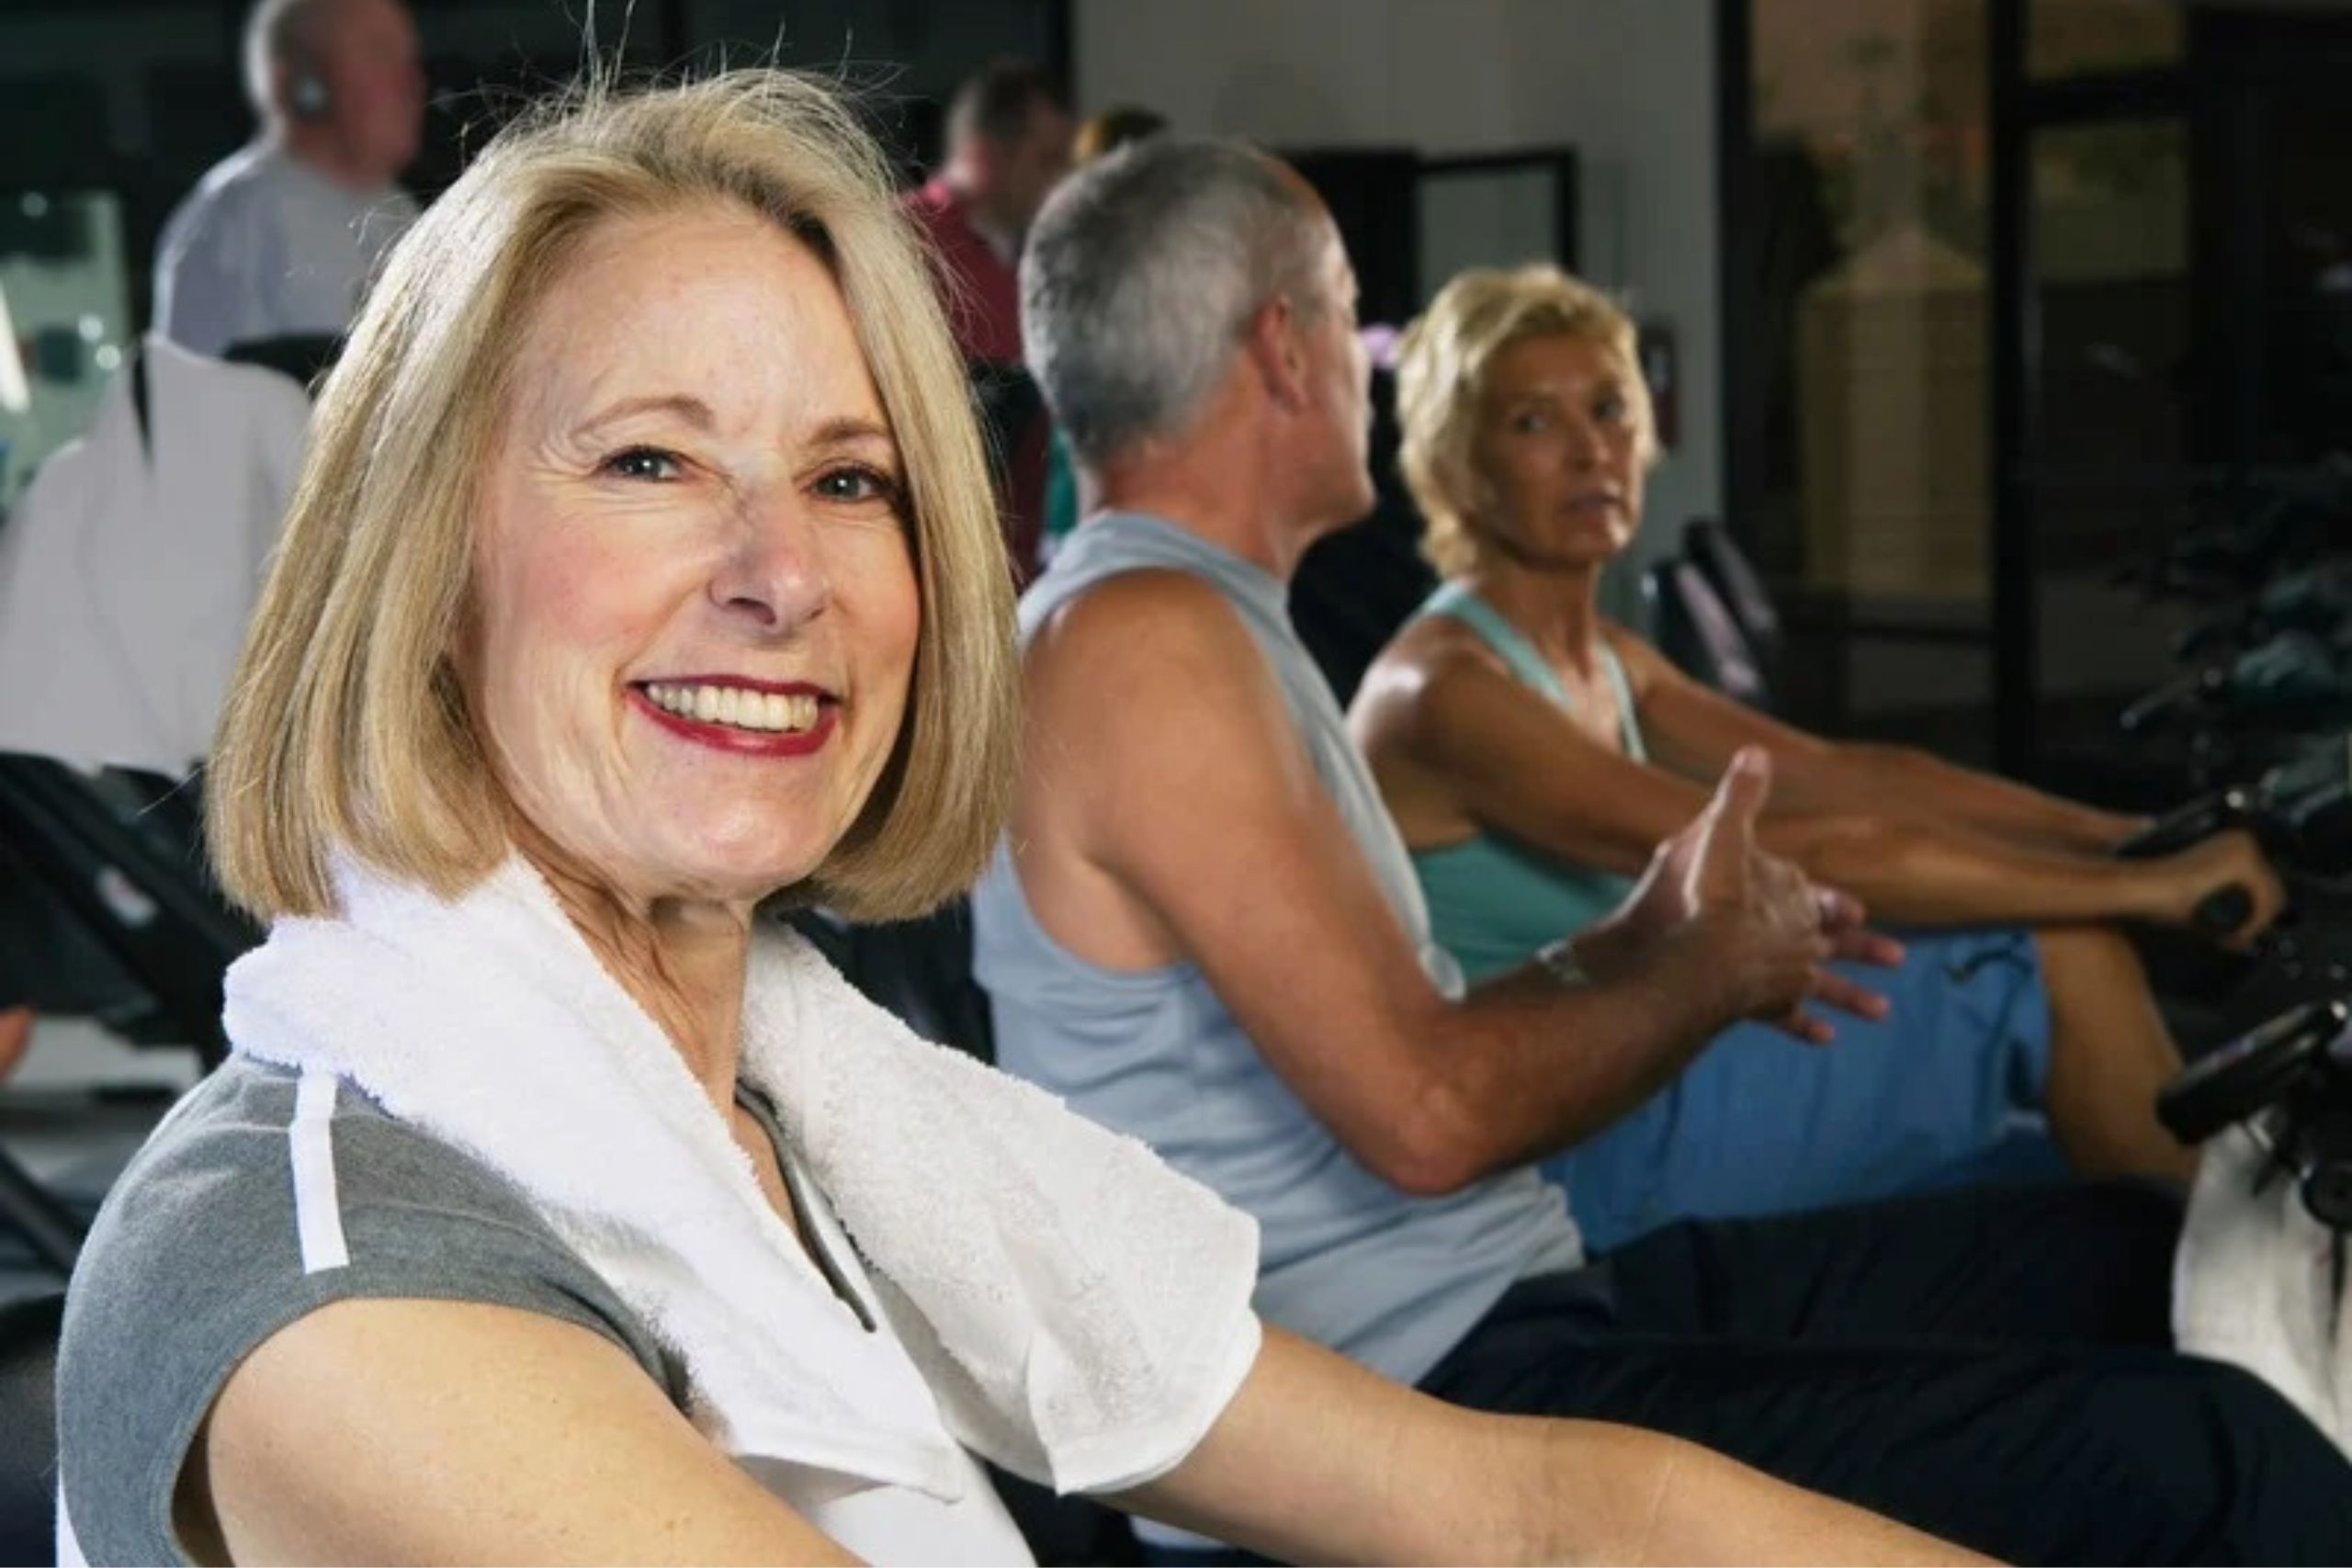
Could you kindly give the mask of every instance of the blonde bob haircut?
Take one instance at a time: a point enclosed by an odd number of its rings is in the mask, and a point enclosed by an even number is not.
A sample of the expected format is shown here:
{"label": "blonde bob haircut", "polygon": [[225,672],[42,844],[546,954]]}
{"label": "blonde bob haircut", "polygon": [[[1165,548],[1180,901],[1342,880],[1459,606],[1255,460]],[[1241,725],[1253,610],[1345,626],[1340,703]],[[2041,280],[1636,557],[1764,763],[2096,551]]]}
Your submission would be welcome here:
{"label": "blonde bob haircut", "polygon": [[1400,342],[1396,376],[1401,469],[1424,519],[1423,552],[1442,576],[1453,577],[1473,567],[1479,552],[1475,525],[1485,487],[1471,457],[1483,410],[1487,371],[1498,353],[1522,340],[1563,334],[1599,346],[1619,359],[1635,426],[1638,457],[1646,466],[1657,457],[1654,418],[1647,388],[1639,368],[1635,324],[1611,298],[1548,263],[1510,269],[1474,268],[1456,275],[1408,328]]}
{"label": "blonde bob haircut", "polygon": [[305,467],[245,644],[209,764],[207,828],[223,888],[263,918],[334,913],[331,860],[339,852],[447,898],[475,885],[509,853],[509,807],[471,726],[451,657],[469,610],[483,473],[533,307],[561,281],[585,234],[601,224],[719,205],[751,210],[807,243],[837,279],[901,457],[922,619],[906,714],[892,754],[858,818],[789,901],[826,903],[855,919],[906,918],[933,908],[977,876],[1008,809],[1017,722],[1010,577],[967,386],[916,240],[897,209],[885,160],[831,87],[788,73],[761,70],[627,91],[594,80],[533,111],[501,133],[399,243],[319,396]]}

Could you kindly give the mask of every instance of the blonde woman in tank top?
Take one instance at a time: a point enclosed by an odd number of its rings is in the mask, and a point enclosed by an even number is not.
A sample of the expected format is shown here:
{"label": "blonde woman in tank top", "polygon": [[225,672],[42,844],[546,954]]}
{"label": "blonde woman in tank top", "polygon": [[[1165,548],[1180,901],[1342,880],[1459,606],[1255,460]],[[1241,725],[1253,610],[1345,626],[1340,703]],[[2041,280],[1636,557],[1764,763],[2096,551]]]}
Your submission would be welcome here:
{"label": "blonde woman in tank top", "polygon": [[[1761,841],[1914,936],[1903,972],[1872,976],[1893,1003],[1885,1023],[1851,1022],[1808,1052],[1772,1030],[1736,1027],[1640,1111],[1554,1163],[1593,1240],[1603,1247],[1671,1218],[1804,1208],[2047,1164],[2081,1173],[2185,1175],[2191,1160],[2154,1122],[2152,1100],[2180,1061],[2117,921],[2187,926],[2200,897],[2234,882],[2253,894],[2253,911],[2233,940],[2249,940],[2278,913],[2280,885],[2246,834],[2228,833],[2167,860],[2120,862],[2109,853],[2139,822],[1898,748],[1828,740],[1779,722],[1703,688],[1596,606],[1601,570],[1634,539],[1657,443],[1629,319],[1611,299],[1554,266],[1469,271],[1451,282],[1405,336],[1397,372],[1403,468],[1429,526],[1424,547],[1446,582],[1373,664],[1350,720],[1416,863],[1439,939],[1476,975],[1513,963],[1606,911],[1742,746],[1770,750],[1776,781]],[[2050,1144],[2017,1137],[2020,1118],[2046,1113]]]}

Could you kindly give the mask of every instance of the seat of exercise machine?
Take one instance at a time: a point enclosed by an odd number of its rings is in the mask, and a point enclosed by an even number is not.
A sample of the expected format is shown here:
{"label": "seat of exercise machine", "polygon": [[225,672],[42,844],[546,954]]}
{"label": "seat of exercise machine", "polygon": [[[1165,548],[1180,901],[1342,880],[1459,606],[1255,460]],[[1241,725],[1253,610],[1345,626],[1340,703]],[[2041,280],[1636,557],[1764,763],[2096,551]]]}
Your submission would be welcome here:
{"label": "seat of exercise machine", "polygon": [[1783,635],[1779,611],[1758,574],[1724,524],[1713,518],[1696,518],[1684,525],[1682,554],[1700,570],[1749,643],[1760,665],[1768,668],[1779,658]]}
{"label": "seat of exercise machine", "polygon": [[1753,707],[1770,712],[1773,704],[1762,664],[1756,651],[1697,564],[1676,557],[1654,562],[1644,575],[1644,591],[1649,605],[1657,644],[1668,660],[1690,677]]}

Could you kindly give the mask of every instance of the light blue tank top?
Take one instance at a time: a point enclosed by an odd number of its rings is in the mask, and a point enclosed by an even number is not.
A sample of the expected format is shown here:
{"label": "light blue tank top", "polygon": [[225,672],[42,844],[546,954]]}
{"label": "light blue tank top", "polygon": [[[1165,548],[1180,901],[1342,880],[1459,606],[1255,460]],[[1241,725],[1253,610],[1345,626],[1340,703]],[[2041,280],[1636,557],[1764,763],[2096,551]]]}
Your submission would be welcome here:
{"label": "light blue tank top", "polygon": [[[1410,859],[1430,911],[1433,935],[1473,981],[1524,963],[1543,945],[1584,927],[1616,908],[1633,885],[1626,877],[1566,862],[1499,831],[1489,830],[1446,847],[1411,852]],[[1445,615],[1464,623],[1501,658],[1518,679],[1565,709],[1572,705],[1565,685],[1521,634],[1495,608],[1465,585],[1449,583],[1436,590],[1416,615]],[[1631,691],[1615,652],[1603,645],[1603,665],[1616,694],[1624,752],[1635,761],[1646,761]]]}
{"label": "light blue tank top", "polygon": [[[1145,1141],[1173,1164],[1255,1216],[1261,1225],[1261,1275],[1255,1303],[1262,1316],[1409,1383],[1425,1374],[1519,1278],[1579,1266],[1583,1250],[1560,1193],[1529,1168],[1437,1198],[1410,1197],[1360,1166],[1267,1065],[1192,964],[1143,971],[1105,970],[1071,954],[1040,927],[1027,905],[1007,846],[1002,846],[973,896],[976,973],[991,996],[1000,1064],[1064,1097],[1074,1109]],[[1422,951],[1433,982],[1457,994],[1459,972],[1432,943],[1407,854],[1328,685],[1287,620],[1284,586],[1274,577],[1186,531],[1143,513],[1111,513],[1081,524],[1022,601],[1023,640],[1058,606],[1104,579],[1141,568],[1182,570],[1215,587],[1244,620],[1268,661],[1318,773],[1375,874],[1390,908]],[[1234,896],[1282,897],[1272,886]]]}

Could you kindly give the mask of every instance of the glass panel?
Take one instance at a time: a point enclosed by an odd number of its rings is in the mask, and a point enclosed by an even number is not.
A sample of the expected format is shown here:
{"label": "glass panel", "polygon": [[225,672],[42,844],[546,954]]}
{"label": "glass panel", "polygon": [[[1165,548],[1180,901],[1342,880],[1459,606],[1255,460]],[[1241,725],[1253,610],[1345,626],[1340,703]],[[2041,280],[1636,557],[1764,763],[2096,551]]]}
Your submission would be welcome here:
{"label": "glass panel", "polygon": [[2186,53],[2187,6],[2177,0],[2031,0],[2027,8],[2029,76],[2039,80],[2161,68],[2181,64]]}
{"label": "glass panel", "polygon": [[12,502],[40,461],[81,433],[132,336],[119,204],[109,192],[57,193],[0,194],[0,512]]}
{"label": "glass panel", "polygon": [[2200,613],[2191,606],[2154,603],[2110,580],[2116,568],[2163,545],[2187,523],[2192,497],[2187,406],[2191,334],[2188,211],[2188,134],[2178,120],[2141,120],[2050,130],[2034,135],[2030,149],[2039,373],[2024,474],[2032,489],[2040,619],[2041,733],[2063,750],[2069,735],[2094,741],[2110,737],[2118,708],[2171,669],[2170,640]]}
{"label": "glass panel", "polygon": [[[1985,7],[1976,0],[1812,0],[1752,7],[1756,141],[1758,409],[1749,416],[1757,493],[1743,496],[1765,570],[1796,589],[1800,615],[1823,628],[1822,668],[1796,677],[1831,696],[1819,722],[1927,740],[1988,734],[1989,681],[1981,638],[1988,618],[1988,345]],[[1898,646],[1902,679],[1882,680]]]}
{"label": "glass panel", "polygon": [[1523,162],[1487,161],[1470,167],[1423,167],[1417,183],[1419,243],[1418,277],[1422,301],[1458,272],[1476,265],[1509,266],[1544,259],[1573,269],[1578,258],[1560,254],[1564,209],[1574,197],[1572,154],[1532,154]]}
{"label": "glass panel", "polygon": [[2255,83],[2254,190],[2240,192],[2240,211],[2254,219],[2255,293],[2234,324],[2248,335],[2260,371],[2253,391],[2255,457],[2263,466],[2293,469],[2326,460],[2352,446],[2352,185],[2343,177],[2347,152],[2352,152],[2352,98],[2344,89],[2352,45],[2339,39],[2326,52],[2308,48],[2263,70]]}
{"label": "glass panel", "polygon": [[1816,589],[1980,605],[1984,595],[1985,180],[1982,109],[1984,78],[1982,6],[1860,0],[1851,4],[1756,8],[1755,90],[1766,209],[1764,337],[1788,410],[1771,433],[1767,504],[1779,543],[1767,550]]}

